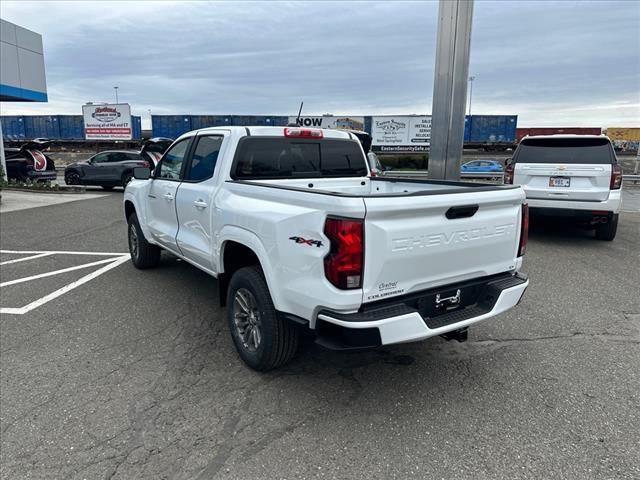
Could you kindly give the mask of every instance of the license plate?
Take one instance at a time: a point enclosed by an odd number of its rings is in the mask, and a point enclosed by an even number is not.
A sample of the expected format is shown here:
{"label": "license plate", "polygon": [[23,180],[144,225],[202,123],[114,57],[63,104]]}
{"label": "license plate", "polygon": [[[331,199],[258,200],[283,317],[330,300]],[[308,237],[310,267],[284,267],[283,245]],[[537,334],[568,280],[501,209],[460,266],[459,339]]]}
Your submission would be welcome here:
{"label": "license plate", "polygon": [[549,186],[552,187],[570,187],[570,177],[550,177],[549,180]]}

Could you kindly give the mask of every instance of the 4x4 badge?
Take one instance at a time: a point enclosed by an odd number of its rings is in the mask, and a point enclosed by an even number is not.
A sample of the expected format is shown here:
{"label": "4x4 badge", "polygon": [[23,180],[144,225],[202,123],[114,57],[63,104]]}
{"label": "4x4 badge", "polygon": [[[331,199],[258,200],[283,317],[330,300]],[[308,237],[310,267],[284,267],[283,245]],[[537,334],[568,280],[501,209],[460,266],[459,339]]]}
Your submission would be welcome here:
{"label": "4x4 badge", "polygon": [[302,237],[297,236],[288,237],[290,241],[291,240],[295,241],[295,243],[300,244],[305,244],[311,246],[321,247],[323,244],[321,240],[306,239]]}

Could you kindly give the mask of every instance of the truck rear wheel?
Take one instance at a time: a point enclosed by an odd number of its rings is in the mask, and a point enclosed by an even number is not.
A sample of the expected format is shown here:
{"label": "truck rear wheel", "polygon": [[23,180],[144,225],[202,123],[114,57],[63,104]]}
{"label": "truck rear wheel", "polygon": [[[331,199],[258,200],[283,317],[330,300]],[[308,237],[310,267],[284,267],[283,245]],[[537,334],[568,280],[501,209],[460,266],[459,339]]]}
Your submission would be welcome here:
{"label": "truck rear wheel", "polygon": [[128,218],[128,239],[129,249],[132,261],[135,267],[139,269],[147,269],[155,267],[159,264],[161,255],[161,250],[158,246],[150,244],[146,239],[139,224],[136,213],[132,213]]}
{"label": "truck rear wheel", "polygon": [[596,238],[600,240],[611,241],[616,237],[617,230],[619,214],[613,214],[609,222],[603,224],[603,223],[597,224],[595,232]]}
{"label": "truck rear wheel", "polygon": [[257,371],[266,371],[276,368],[285,364],[293,358],[297,351],[299,340],[299,332],[296,327],[280,317],[277,313],[274,306],[262,272],[259,267],[252,266],[239,269],[233,275],[230,282],[227,295],[227,308],[226,315],[232,338],[239,355],[248,366]]}

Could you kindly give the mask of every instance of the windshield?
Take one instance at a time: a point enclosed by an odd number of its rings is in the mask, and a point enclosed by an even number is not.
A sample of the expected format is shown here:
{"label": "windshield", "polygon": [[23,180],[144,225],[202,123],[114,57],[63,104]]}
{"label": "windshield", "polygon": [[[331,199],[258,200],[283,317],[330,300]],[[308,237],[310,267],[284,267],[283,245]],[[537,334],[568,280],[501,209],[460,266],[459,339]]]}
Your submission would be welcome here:
{"label": "windshield", "polygon": [[318,141],[293,138],[275,137],[245,137],[240,143],[232,170],[232,178],[237,179],[279,178],[302,177],[344,177],[367,176],[367,170],[365,158],[358,142],[351,140],[342,140],[326,139]]}
{"label": "windshield", "polygon": [[553,163],[576,164],[612,164],[615,160],[610,143],[606,138],[544,139],[532,139],[523,139],[517,150],[513,160],[517,163]]}

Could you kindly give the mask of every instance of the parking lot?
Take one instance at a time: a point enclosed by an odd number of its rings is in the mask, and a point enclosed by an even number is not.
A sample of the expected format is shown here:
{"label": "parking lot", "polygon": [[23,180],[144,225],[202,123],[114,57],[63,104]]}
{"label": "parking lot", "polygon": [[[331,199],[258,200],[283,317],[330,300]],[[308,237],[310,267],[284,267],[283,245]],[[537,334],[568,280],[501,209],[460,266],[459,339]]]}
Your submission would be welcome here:
{"label": "parking lot", "polygon": [[532,282],[520,307],[472,328],[466,344],[436,339],[358,354],[333,353],[307,342],[291,365],[264,375],[247,369],[236,356],[217,297],[216,280],[167,254],[160,268],[142,272],[129,263],[121,191],[63,204],[2,213],[1,247],[0,401],[2,479],[261,478],[447,478],[568,478],[640,478],[640,286],[640,189],[627,190],[617,238],[612,242],[599,242],[581,228],[533,221],[524,269]]}

